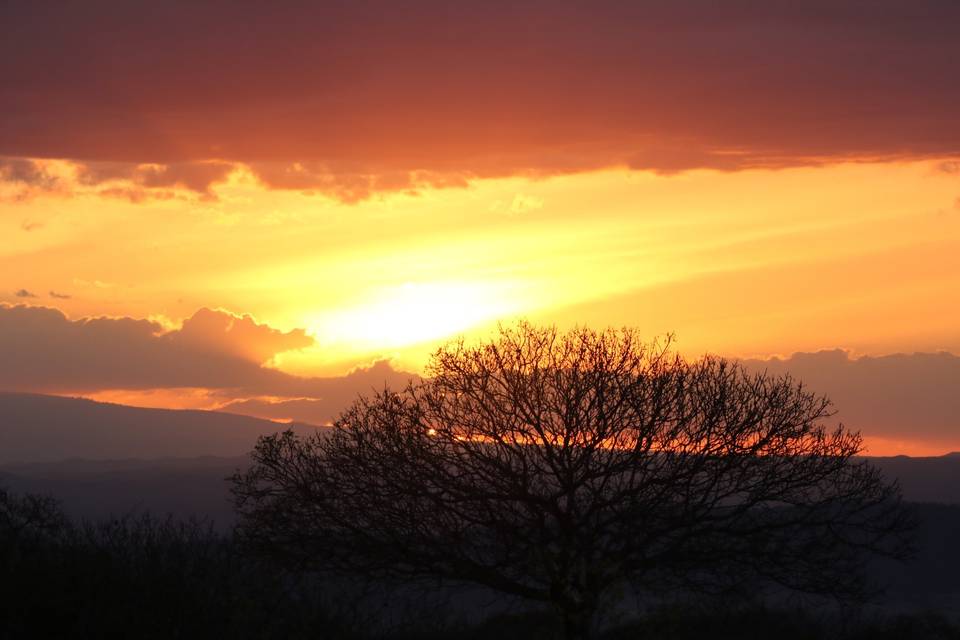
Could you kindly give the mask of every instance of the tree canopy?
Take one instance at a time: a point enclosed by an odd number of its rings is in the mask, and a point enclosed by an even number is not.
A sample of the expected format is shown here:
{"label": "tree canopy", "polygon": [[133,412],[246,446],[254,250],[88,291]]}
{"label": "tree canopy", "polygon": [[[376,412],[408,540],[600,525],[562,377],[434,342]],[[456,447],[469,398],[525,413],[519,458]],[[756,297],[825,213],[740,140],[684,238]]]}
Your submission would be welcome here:
{"label": "tree canopy", "polygon": [[251,468],[233,479],[242,532],[249,544],[302,565],[375,577],[438,578],[477,584],[553,605],[564,618],[568,637],[587,637],[598,608],[621,586],[654,593],[673,588],[719,590],[766,583],[845,598],[862,595],[867,587],[861,568],[868,554],[903,555],[908,524],[896,485],[885,482],[877,469],[856,456],[862,449],[860,434],[827,423],[833,414],[829,401],[790,378],[747,372],[739,364],[709,356],[691,362],[673,353],[669,339],[647,344],[631,329],[596,331],[581,327],[568,332],[525,324],[502,328],[494,339],[476,344],[454,341],[435,352],[420,383],[362,398],[340,416],[331,431],[302,439],[289,431],[259,440]]}

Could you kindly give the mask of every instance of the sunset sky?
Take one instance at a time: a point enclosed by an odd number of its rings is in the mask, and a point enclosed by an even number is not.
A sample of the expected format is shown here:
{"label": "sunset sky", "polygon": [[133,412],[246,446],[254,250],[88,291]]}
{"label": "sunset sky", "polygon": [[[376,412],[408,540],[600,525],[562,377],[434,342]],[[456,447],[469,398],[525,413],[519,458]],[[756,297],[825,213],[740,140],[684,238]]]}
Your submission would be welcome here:
{"label": "sunset sky", "polygon": [[520,317],[559,325],[636,326],[652,337],[674,331],[679,351],[692,357],[710,352],[793,373],[835,399],[841,418],[865,434],[871,453],[939,454],[960,449],[960,355],[960,4],[949,0],[762,2],[325,2],[270,5],[251,2],[4,2],[0,12],[0,389],[73,394],[149,406],[231,408],[266,417],[323,421],[350,395],[419,372],[432,348],[457,334],[485,336],[498,321]]}

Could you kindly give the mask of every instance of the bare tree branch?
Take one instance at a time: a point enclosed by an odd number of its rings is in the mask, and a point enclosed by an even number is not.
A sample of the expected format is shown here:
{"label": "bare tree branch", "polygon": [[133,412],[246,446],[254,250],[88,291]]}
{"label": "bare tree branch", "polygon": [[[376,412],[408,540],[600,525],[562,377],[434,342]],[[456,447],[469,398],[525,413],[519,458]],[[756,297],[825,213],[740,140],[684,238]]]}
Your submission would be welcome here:
{"label": "bare tree branch", "polygon": [[747,373],[734,363],[709,357],[690,363],[670,352],[671,339],[647,345],[631,329],[559,331],[524,324],[501,328],[498,339],[475,347],[456,341],[434,353],[424,383],[362,399],[340,416],[331,435],[300,439],[289,432],[260,439],[251,470],[235,477],[235,494],[245,540],[261,549],[305,565],[381,576],[432,577],[471,582],[554,605],[565,616],[569,637],[586,637],[597,606],[619,585],[655,591],[669,588],[724,589],[759,580],[843,598],[861,597],[868,589],[861,570],[867,554],[905,555],[909,526],[896,485],[886,484],[876,468],[854,458],[861,448],[859,433],[824,426],[833,413],[830,403],[789,378]]}

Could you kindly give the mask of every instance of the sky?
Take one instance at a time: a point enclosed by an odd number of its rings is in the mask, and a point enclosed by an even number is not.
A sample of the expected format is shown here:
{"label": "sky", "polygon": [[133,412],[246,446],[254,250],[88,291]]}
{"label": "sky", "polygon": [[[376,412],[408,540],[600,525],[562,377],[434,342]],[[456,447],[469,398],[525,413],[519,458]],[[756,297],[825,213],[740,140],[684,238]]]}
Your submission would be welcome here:
{"label": "sky", "polygon": [[679,351],[692,358],[709,352],[797,375],[831,397],[848,425],[862,430],[871,453],[937,454],[960,449],[960,94],[955,64],[960,54],[960,5],[949,0],[764,2],[285,2],[93,2],[41,3],[12,0],[0,9],[0,389],[79,395],[146,406],[220,408],[271,418],[327,422],[356,393],[416,376],[433,349],[455,335],[487,336],[498,322],[520,317],[561,326],[635,326],[652,337],[672,331]]}

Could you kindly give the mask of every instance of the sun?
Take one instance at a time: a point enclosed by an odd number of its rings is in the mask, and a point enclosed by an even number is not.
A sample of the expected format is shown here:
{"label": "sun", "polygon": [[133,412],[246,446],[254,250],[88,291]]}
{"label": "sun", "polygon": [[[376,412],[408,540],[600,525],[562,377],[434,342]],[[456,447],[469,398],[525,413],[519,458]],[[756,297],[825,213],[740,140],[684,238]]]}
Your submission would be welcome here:
{"label": "sun", "polygon": [[458,281],[438,282],[407,282],[378,291],[360,305],[319,315],[310,323],[313,333],[321,343],[346,343],[363,350],[397,348],[446,338],[487,322],[517,315],[522,308],[517,297],[502,283]]}

